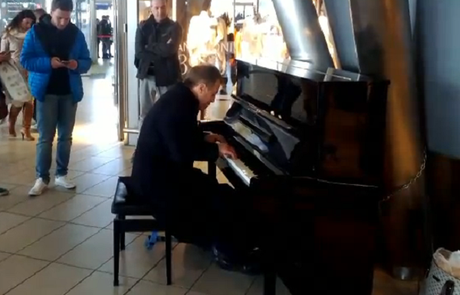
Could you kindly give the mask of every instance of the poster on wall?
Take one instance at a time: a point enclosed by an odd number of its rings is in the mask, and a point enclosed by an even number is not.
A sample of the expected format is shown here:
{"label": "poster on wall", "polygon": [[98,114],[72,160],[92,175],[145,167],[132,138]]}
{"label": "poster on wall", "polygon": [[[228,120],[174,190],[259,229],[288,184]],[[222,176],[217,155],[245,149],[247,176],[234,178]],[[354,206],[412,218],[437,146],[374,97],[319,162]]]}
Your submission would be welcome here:
{"label": "poster on wall", "polygon": [[226,76],[228,59],[233,53],[231,24],[232,26],[232,0],[222,1],[196,1],[187,1],[186,12],[186,16],[178,17],[178,21],[184,29],[184,36],[183,41],[179,49],[179,57],[181,65],[182,74],[185,75],[191,67],[202,64],[210,64],[216,66],[221,72],[223,76]]}

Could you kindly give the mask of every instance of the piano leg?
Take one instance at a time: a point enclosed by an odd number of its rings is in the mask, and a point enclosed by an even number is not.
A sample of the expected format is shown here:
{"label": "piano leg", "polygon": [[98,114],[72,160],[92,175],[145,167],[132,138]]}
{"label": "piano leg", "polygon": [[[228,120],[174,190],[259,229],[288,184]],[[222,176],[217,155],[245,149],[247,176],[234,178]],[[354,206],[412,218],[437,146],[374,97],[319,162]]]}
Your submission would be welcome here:
{"label": "piano leg", "polygon": [[217,177],[216,168],[217,170],[216,163],[212,161],[208,161],[208,175],[213,177],[215,178]]}
{"label": "piano leg", "polygon": [[271,268],[264,271],[264,280],[263,291],[263,295],[276,295],[276,275],[275,271]]}

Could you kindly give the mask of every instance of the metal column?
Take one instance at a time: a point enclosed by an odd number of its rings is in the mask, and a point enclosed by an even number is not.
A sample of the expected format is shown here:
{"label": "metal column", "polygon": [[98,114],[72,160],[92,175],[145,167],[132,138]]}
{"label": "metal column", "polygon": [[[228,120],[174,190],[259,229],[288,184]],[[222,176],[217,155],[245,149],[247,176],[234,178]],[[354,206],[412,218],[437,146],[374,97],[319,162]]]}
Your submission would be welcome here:
{"label": "metal column", "polygon": [[[387,78],[391,81],[388,100],[386,163],[385,173],[388,188],[395,188],[414,179],[418,173],[422,169],[424,145],[420,129],[419,100],[417,96],[415,76],[415,66],[409,8],[408,0],[394,0],[390,1],[382,0],[350,0],[351,14],[355,37],[360,71],[370,76]],[[404,279],[410,279],[417,269],[422,266],[424,221],[423,207],[426,202],[424,190],[424,175],[407,188],[396,194],[382,208],[382,222],[384,229],[385,246],[387,255],[385,260],[391,268],[394,276]]]}
{"label": "metal column", "polygon": [[97,63],[98,58],[97,45],[97,27],[96,18],[97,20],[96,13],[96,0],[89,0],[89,8],[88,8],[90,16],[89,20],[90,32],[89,36],[90,36],[89,48],[90,50],[90,55],[92,58],[93,63]]}

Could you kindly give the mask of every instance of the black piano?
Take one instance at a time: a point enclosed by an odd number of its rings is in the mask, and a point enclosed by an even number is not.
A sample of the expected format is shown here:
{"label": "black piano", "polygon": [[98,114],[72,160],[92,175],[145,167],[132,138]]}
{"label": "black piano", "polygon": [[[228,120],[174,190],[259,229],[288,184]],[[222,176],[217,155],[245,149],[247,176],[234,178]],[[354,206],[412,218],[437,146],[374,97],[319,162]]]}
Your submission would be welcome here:
{"label": "black piano", "polygon": [[293,294],[371,294],[375,251],[375,236],[378,219],[378,201],[383,193],[383,175],[387,90],[389,85],[388,81],[372,81],[367,77],[354,73],[331,69],[324,73],[316,71],[306,63],[292,61],[284,63],[256,61],[252,63],[237,60],[237,89],[232,95],[232,104],[222,121],[203,123],[203,129],[222,134],[235,147],[239,156],[238,160],[220,158],[216,164],[236,189],[250,189],[260,209],[268,214],[273,222],[273,235],[266,239],[271,244],[266,275],[266,294],[274,294],[270,276],[278,275]]}

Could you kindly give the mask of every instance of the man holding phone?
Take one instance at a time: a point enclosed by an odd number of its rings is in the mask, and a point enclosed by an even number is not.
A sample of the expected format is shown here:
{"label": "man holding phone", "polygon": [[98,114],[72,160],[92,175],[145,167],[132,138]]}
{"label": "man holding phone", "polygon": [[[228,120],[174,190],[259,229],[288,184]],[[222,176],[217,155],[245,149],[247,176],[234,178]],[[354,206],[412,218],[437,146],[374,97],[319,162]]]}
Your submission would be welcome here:
{"label": "man holding phone", "polygon": [[37,146],[36,165],[37,179],[34,186],[30,191],[28,195],[35,196],[41,195],[50,182],[50,171],[52,156],[52,144],[54,140],[56,127],[58,131],[58,139],[56,159],[57,165],[55,184],[72,190],[76,186],[67,178],[68,166],[72,142],[72,136],[78,103],[82,100],[84,94],[81,76],[89,70],[92,62],[84,35],[74,24],[70,23],[70,19],[73,8],[73,0],[53,0],[51,6],[51,21],[40,21],[30,30],[25,39],[20,60],[23,67],[29,71],[29,84],[31,91],[37,102],[37,124],[39,135]]}

